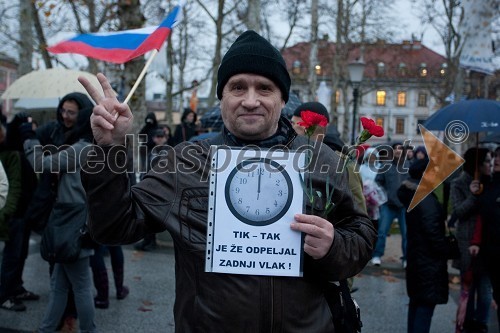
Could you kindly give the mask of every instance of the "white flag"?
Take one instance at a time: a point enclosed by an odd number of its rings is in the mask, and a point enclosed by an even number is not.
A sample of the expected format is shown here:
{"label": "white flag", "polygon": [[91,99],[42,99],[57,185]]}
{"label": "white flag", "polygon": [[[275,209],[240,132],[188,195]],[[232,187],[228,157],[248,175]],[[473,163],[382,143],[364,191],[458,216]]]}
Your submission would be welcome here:
{"label": "white flag", "polygon": [[460,58],[460,66],[476,71],[488,74],[493,74],[496,68],[492,44],[492,21],[496,18],[498,7],[496,0],[463,0],[464,14],[464,21],[459,30],[463,40],[463,46]]}

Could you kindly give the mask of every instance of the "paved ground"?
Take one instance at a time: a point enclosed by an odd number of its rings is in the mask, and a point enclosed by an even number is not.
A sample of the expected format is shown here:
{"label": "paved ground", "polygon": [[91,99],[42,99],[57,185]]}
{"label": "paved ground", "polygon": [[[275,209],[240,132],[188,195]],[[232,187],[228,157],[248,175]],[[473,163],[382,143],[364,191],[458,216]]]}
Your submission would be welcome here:
{"label": "paved ground", "polygon": [[[172,311],[174,296],[174,256],[171,247],[164,246],[154,252],[145,253],[134,251],[132,246],[125,246],[126,273],[125,281],[131,290],[129,297],[124,300],[119,301],[112,297],[109,310],[96,309],[96,322],[100,332],[110,333],[147,332],[157,332],[174,333],[174,328]],[[367,266],[363,272],[356,277],[354,285],[358,290],[353,294],[361,307],[364,333],[406,332],[406,321],[408,301],[405,287],[404,272],[400,265],[400,235],[392,235],[388,238],[386,255],[380,268]],[[34,302],[25,302],[28,308],[27,312],[15,313],[0,309],[0,333],[31,332],[36,329],[42,318],[49,291],[48,265],[40,257],[35,242],[27,262],[25,273],[25,287],[41,295],[41,300]],[[450,299],[448,304],[437,306],[433,319],[431,333],[454,332],[454,321],[457,305],[458,285],[451,283],[450,288]],[[498,332],[496,317],[493,315],[489,332]],[[450,276],[453,277],[457,272],[450,268]]]}

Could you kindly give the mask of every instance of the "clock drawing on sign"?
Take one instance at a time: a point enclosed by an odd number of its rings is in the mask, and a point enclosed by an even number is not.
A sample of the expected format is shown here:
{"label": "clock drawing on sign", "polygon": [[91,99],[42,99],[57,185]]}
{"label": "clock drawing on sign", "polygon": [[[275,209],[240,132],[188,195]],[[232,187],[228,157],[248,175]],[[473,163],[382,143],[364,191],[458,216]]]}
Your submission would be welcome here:
{"label": "clock drawing on sign", "polygon": [[255,226],[265,226],[274,223],[284,216],[290,207],[293,196],[293,189],[291,180],[289,175],[282,165],[276,162],[266,158],[250,158],[240,163],[230,172],[225,185],[225,198],[228,208],[234,216],[244,223]]}

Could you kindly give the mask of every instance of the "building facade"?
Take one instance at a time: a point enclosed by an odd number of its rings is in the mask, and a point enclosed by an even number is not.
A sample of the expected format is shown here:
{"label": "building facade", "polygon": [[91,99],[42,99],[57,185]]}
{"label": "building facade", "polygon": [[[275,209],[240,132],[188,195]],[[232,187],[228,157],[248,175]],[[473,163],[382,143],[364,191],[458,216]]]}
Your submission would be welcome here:
{"label": "building facade", "polygon": [[[349,138],[352,131],[353,88],[350,84],[346,64],[360,59],[366,64],[362,81],[359,87],[358,107],[355,124],[355,134],[359,133],[359,117],[366,115],[385,128],[384,138],[371,138],[370,143],[402,142],[409,139],[414,146],[421,145],[423,141],[419,133],[418,124],[422,123],[435,111],[441,107],[438,101],[439,88],[448,74],[447,59],[414,40],[396,44],[389,44],[382,41],[376,43],[363,45],[355,44],[338,49],[348,61],[343,65],[339,63],[337,82],[339,87],[326,105],[343,138]],[[304,101],[311,98],[309,92],[311,80],[308,67],[311,44],[304,42],[285,49],[283,55],[292,78],[292,90]],[[322,39],[318,44],[318,62],[315,66],[316,86],[328,91],[332,91],[334,57],[337,47],[335,43]],[[314,99],[324,102],[315,95]],[[347,118],[348,126],[343,125]],[[349,117],[344,117],[346,111]],[[347,128],[349,133],[344,133]]]}

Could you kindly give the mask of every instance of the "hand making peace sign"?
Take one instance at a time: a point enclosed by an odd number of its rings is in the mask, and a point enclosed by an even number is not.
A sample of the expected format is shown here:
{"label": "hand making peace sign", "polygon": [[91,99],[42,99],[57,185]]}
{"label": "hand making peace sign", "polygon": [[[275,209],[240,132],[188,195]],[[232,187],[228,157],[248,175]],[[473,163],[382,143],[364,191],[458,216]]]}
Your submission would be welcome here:
{"label": "hand making peace sign", "polygon": [[81,76],[77,79],[82,84],[96,104],[91,115],[91,125],[94,137],[98,145],[105,146],[105,145],[124,144],[125,140],[125,135],[131,130],[133,119],[132,113],[128,105],[117,100],[116,95],[108,80],[102,73],[98,73],[97,77],[105,95],[103,97],[96,88],[91,84],[87,78]]}

